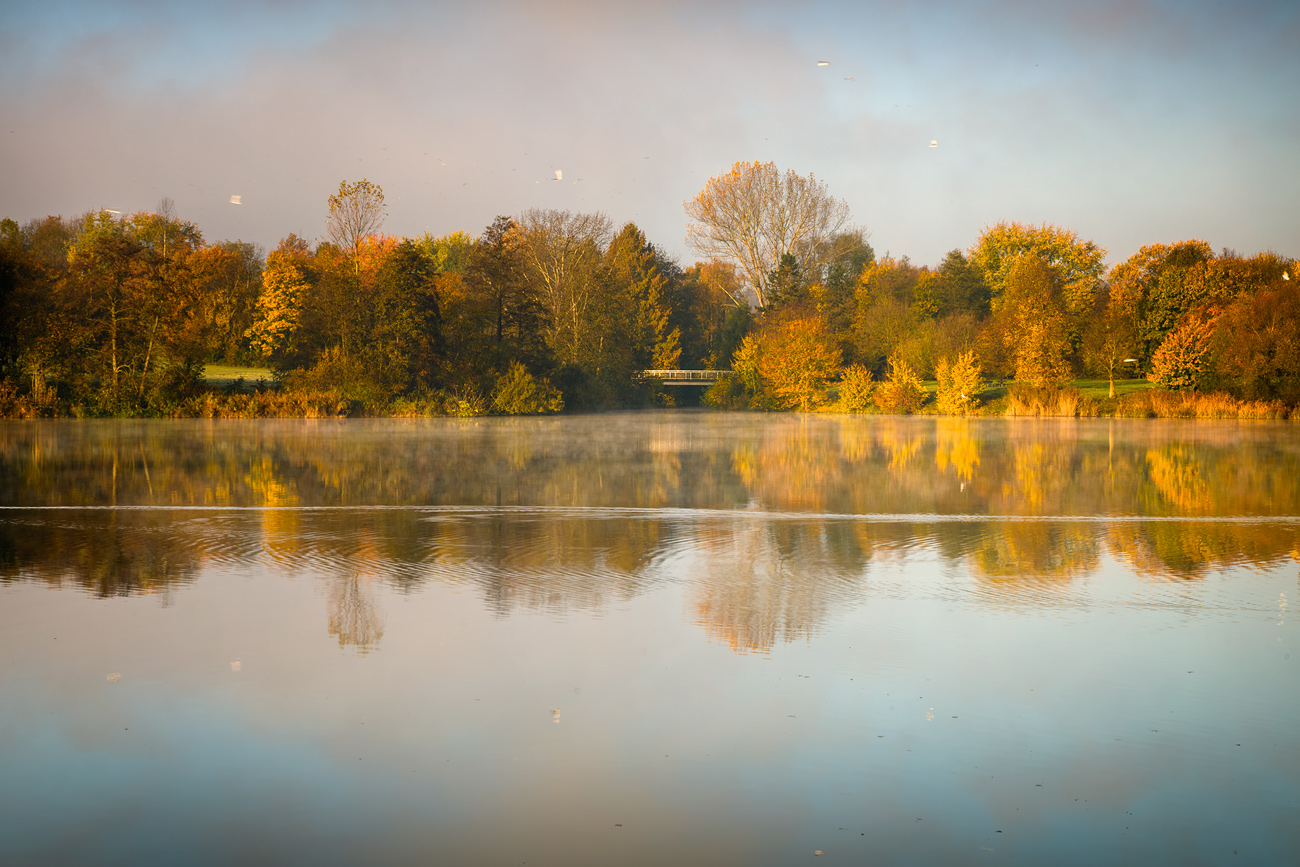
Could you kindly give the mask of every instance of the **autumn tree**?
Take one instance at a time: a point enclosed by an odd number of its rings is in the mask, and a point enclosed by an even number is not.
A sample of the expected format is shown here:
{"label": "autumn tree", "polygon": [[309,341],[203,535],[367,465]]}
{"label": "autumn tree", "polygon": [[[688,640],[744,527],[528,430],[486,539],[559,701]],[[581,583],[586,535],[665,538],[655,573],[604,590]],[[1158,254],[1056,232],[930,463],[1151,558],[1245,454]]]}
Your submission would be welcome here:
{"label": "autumn tree", "polygon": [[925,272],[908,261],[907,256],[899,260],[887,255],[862,269],[854,292],[856,305],[853,328],[853,341],[858,359],[878,372],[883,371],[886,361],[912,333],[917,320],[917,312],[913,305],[915,290]]}
{"label": "autumn tree", "polygon": [[1145,245],[1137,252],[1111,269],[1109,277],[1109,293],[1112,303],[1132,316],[1138,344],[1134,349],[1140,361],[1145,362],[1168,333],[1187,312],[1204,300],[1189,284],[1189,273],[1214,258],[1208,242],[1194,239],[1175,243]]}
{"label": "autumn tree", "polygon": [[777,408],[810,411],[825,402],[827,387],[831,379],[838,373],[842,360],[837,344],[823,317],[805,308],[789,307],[765,320],[757,338],[760,346],[757,368],[763,384],[775,398]]}
{"label": "autumn tree", "polygon": [[889,359],[889,375],[887,379],[876,386],[874,398],[878,407],[888,413],[910,414],[919,410],[924,401],[925,395],[923,384],[914,368],[901,358],[894,356]]}
{"label": "autumn tree", "polygon": [[82,374],[81,387],[95,401],[99,409],[112,412],[133,411],[163,396],[159,389],[183,372],[191,388],[197,376],[201,347],[187,336],[186,322],[192,310],[191,285],[184,262],[163,255],[135,233],[136,218],[119,219],[107,212],[97,212],[85,216],[69,249],[67,270],[61,274],[57,290],[67,301],[63,313],[73,321],[68,333],[74,370]]}
{"label": "autumn tree", "polygon": [[539,295],[545,299],[550,316],[548,340],[561,363],[579,364],[591,331],[593,314],[597,313],[604,249],[610,238],[611,224],[608,216],[601,212],[586,214],[548,209],[531,209],[524,212],[519,223],[522,252],[528,265],[527,277],[538,286]]}
{"label": "autumn tree", "polygon": [[1010,274],[1025,254],[1029,254],[1051,269],[1059,286],[1059,296],[1062,309],[1076,328],[1092,310],[1095,288],[1103,275],[1105,250],[1093,242],[1080,239],[1075,231],[1048,224],[1036,226],[1012,222],[1001,222],[985,228],[970,252],[969,260],[981,273],[990,291],[995,309],[1006,290]]}
{"label": "autumn tree", "polygon": [[206,360],[230,363],[245,363],[254,360],[249,351],[248,332],[253,326],[257,313],[257,302],[262,285],[263,253],[258,245],[237,241],[205,246],[189,255],[188,264],[195,291],[195,317],[202,328]]}
{"label": "autumn tree", "polygon": [[257,299],[254,320],[248,331],[248,337],[252,349],[274,365],[282,366],[296,354],[297,332],[310,284],[315,278],[313,256],[306,242],[291,233],[268,256],[262,275],[262,287]]}
{"label": "autumn tree", "polygon": [[[364,179],[350,184],[345,181],[341,182],[338,192],[328,198],[329,210],[326,222],[327,235],[334,244],[357,260],[361,241],[367,236],[376,232],[382,226],[385,216],[384,194],[381,187]],[[355,266],[359,271],[360,263],[356,260]]]}
{"label": "autumn tree", "polygon": [[1133,356],[1139,344],[1136,306],[1132,298],[1108,287],[1098,293],[1093,313],[1086,326],[1081,346],[1082,359],[1092,371],[1105,375],[1109,383],[1109,397],[1116,397],[1115,380],[1127,363],[1136,362]]}
{"label": "autumn tree", "polygon": [[1202,385],[1207,375],[1214,324],[1212,319],[1197,314],[1188,314],[1179,325],[1170,331],[1152,356],[1148,379],[1164,388],[1181,391],[1195,391]]}
{"label": "autumn tree", "polygon": [[1211,344],[1218,384],[1247,399],[1283,399],[1293,404],[1300,400],[1300,289],[1294,280],[1279,280],[1255,293],[1242,294],[1226,307],[1217,322]]}
{"label": "autumn tree", "polygon": [[723,369],[729,366],[731,357],[752,324],[751,308],[743,298],[733,263],[716,261],[698,263],[673,275],[673,291],[677,299],[674,309],[674,325],[680,329],[682,345],[682,357],[688,367],[702,367],[706,369]]}
{"label": "autumn tree", "polygon": [[1028,253],[1019,255],[1006,271],[1001,299],[1001,314],[1010,324],[1007,334],[1010,350],[1015,358],[1015,379],[1037,386],[1056,385],[1070,380],[1071,370],[1068,358],[1071,349],[1063,286],[1057,272],[1035,254]]}
{"label": "autumn tree", "polygon": [[936,393],[936,404],[940,412],[951,414],[960,414],[969,412],[977,405],[977,396],[982,387],[982,379],[980,367],[973,350],[968,350],[951,359],[945,356],[940,359],[936,367],[937,388]]}
{"label": "autumn tree", "polygon": [[813,175],[801,176],[788,169],[783,175],[773,163],[747,162],[736,162],[728,173],[710,178],[702,191],[694,198],[683,203],[689,219],[687,239],[692,248],[709,257],[726,258],[736,261],[760,308],[769,306],[770,274],[780,267],[784,255],[794,255],[803,274],[819,274],[830,255],[830,241],[844,226],[850,217],[847,203],[830,195],[824,183],[817,181]]}

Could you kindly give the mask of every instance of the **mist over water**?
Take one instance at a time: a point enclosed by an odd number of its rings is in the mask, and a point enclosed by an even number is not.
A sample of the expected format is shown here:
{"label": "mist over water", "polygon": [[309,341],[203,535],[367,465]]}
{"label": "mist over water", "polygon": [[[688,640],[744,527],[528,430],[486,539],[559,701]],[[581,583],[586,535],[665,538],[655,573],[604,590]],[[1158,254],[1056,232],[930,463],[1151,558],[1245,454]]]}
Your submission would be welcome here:
{"label": "mist over water", "polygon": [[0,830],[0,861],[227,862],[237,858],[418,863],[790,863],[819,851],[857,863],[1199,863],[1284,863],[1300,850],[1300,746],[1293,607],[1300,589],[1300,440],[1286,423],[812,417],[656,412],[494,421],[0,422],[0,800],[11,817]]}

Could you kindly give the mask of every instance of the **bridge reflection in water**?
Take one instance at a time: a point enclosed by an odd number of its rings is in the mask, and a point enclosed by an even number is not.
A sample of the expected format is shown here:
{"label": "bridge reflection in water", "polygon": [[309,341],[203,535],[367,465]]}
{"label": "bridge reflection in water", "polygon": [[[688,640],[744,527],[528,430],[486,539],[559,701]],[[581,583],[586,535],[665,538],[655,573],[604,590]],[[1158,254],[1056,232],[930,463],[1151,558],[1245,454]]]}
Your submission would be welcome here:
{"label": "bridge reflection in water", "polygon": [[731,374],[733,371],[719,370],[645,370],[641,372],[645,377],[660,379],[664,385],[682,386],[693,385],[699,385],[706,386],[711,385],[723,377]]}

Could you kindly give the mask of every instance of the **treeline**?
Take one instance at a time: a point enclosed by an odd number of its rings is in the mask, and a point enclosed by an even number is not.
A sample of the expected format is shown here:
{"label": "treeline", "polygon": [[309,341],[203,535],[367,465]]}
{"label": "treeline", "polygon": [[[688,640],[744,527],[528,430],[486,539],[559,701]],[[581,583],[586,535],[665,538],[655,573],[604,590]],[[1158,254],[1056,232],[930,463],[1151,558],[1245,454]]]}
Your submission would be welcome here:
{"label": "treeline", "polygon": [[192,415],[214,405],[201,377],[205,363],[270,367],[275,394],[228,396],[248,407],[260,401],[266,413],[310,414],[324,404],[351,413],[509,413],[653,405],[671,401],[641,370],[693,365],[724,366],[751,323],[751,311],[728,300],[740,293],[731,269],[710,263],[681,269],[630,223],[615,232],[607,216],[542,210],[494,220],[476,239],[459,232],[443,237],[398,238],[374,233],[311,244],[291,234],[267,255],[243,242],[206,243],[196,225],[161,211],[120,217],[107,212],[0,224],[1,363],[11,414],[148,415]]}
{"label": "treeline", "polygon": [[[121,415],[506,414],[667,405],[679,397],[641,371],[683,367],[734,371],[704,396],[706,405],[737,408],[911,412],[928,405],[942,413],[979,412],[989,381],[1016,381],[1022,403],[1088,375],[1114,381],[1145,376],[1170,391],[1219,392],[1236,401],[1267,401],[1276,415],[1300,401],[1300,306],[1292,260],[1268,253],[1244,257],[1197,240],[1149,246],[1107,271],[1102,248],[1060,227],[1001,223],[986,229],[968,250],[953,250],[934,268],[875,253],[862,231],[842,226],[749,261],[716,259],[685,268],[663,253],[631,222],[616,231],[608,216],[542,209],[498,218],[480,233],[412,238],[381,235],[382,191],[363,180],[330,197],[329,239],[314,246],[291,234],[267,254],[244,242],[210,243],[164,199],[157,211],[121,216],[105,211],[0,224],[0,415]],[[251,393],[214,393],[202,379],[205,364],[270,367],[274,381]],[[705,193],[736,180],[723,175]],[[939,382],[932,399],[921,381]],[[709,252],[723,250],[715,230]]]}

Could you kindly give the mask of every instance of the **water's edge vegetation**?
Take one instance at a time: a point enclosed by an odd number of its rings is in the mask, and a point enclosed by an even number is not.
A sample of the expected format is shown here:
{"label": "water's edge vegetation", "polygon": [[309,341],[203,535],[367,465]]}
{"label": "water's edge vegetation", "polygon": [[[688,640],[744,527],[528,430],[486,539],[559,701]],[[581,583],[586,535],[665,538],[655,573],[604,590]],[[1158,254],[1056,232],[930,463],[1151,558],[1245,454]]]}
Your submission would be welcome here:
{"label": "water's edge vegetation", "polygon": [[[710,259],[683,268],[629,222],[616,232],[608,215],[539,209],[496,219],[478,235],[383,236],[383,190],[366,180],[344,184],[328,199],[327,238],[313,245],[290,233],[269,254],[242,240],[211,243],[164,198],[155,212],[0,221],[0,417],[399,417],[508,415],[696,405],[718,409],[855,413],[1096,417],[1289,418],[1300,399],[1300,300],[1294,260],[1268,251],[1249,257],[1196,240],[1150,244],[1108,270],[1103,249],[1066,228],[1005,222],[986,227],[970,248],[951,250],[935,268],[877,253],[822,183],[765,164],[740,162],[686,203],[690,246]],[[664,384],[647,370],[726,370],[708,390]]]}

